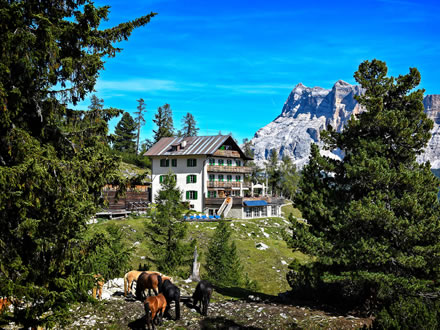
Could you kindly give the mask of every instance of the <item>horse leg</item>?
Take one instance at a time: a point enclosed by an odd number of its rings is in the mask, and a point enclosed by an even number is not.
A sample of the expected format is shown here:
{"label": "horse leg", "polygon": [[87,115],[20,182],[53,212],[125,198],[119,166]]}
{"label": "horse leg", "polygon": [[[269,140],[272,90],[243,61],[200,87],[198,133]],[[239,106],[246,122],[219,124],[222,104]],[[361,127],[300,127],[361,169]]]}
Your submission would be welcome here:
{"label": "horse leg", "polygon": [[158,294],[158,293],[156,289],[154,288],[152,289],[156,297]]}

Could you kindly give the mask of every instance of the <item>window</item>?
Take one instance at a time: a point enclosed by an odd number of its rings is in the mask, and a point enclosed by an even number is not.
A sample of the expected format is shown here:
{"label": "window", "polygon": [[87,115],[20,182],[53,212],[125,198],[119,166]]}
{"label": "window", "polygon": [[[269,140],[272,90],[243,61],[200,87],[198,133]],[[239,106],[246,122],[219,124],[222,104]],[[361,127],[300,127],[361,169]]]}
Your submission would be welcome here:
{"label": "window", "polygon": [[224,164],[224,160],[223,159],[219,159],[218,161],[218,165],[221,166],[225,165]]}
{"label": "window", "polygon": [[187,191],[186,194],[186,199],[189,200],[197,200],[197,191]]}
{"label": "window", "polygon": [[235,180],[236,178],[236,182],[241,182],[241,176],[240,175],[236,175]]}
{"label": "window", "polygon": [[240,190],[233,190],[232,193],[233,196],[240,196]]}
{"label": "window", "polygon": [[236,160],[236,162],[235,160],[236,166],[241,166],[241,161],[240,160]]}
{"label": "window", "polygon": [[161,159],[160,162],[160,167],[169,167],[169,159]]}
{"label": "window", "polygon": [[260,212],[259,207],[254,207],[253,209],[253,213],[254,217],[259,217]]}
{"label": "window", "polygon": [[173,167],[177,167],[177,159],[172,159],[171,162],[171,166]]}
{"label": "window", "polygon": [[215,159],[211,158],[209,160],[209,165],[215,165]]}
{"label": "window", "polygon": [[187,166],[190,167],[196,167],[197,165],[197,159],[187,159]]}
{"label": "window", "polygon": [[217,192],[215,191],[208,191],[208,198],[216,198],[217,196]]}
{"label": "window", "polygon": [[218,176],[218,181],[223,182],[224,178],[225,177],[221,174],[219,175]]}
{"label": "window", "polygon": [[209,176],[209,180],[210,182],[214,182],[215,180],[215,175],[211,174]]}
{"label": "window", "polygon": [[267,207],[262,207],[262,214],[260,215],[264,216],[267,216]]}
{"label": "window", "polygon": [[230,182],[232,181],[232,175],[227,175],[227,181]]}
{"label": "window", "polygon": [[187,178],[186,182],[189,183],[196,183],[197,181],[197,176],[195,175],[188,175]]}
{"label": "window", "polygon": [[227,166],[232,166],[232,161],[233,160],[229,159],[227,161]]}
{"label": "window", "polygon": [[245,209],[246,217],[248,217],[248,218],[252,217],[252,215],[251,208],[247,208]]}
{"label": "window", "polygon": [[277,209],[275,205],[272,205],[271,210],[271,214],[272,216],[276,216],[277,214]]}
{"label": "window", "polygon": [[[162,183],[163,183],[167,175],[160,175],[159,178],[159,182]],[[176,182],[177,182],[177,175],[172,175],[173,180]]]}

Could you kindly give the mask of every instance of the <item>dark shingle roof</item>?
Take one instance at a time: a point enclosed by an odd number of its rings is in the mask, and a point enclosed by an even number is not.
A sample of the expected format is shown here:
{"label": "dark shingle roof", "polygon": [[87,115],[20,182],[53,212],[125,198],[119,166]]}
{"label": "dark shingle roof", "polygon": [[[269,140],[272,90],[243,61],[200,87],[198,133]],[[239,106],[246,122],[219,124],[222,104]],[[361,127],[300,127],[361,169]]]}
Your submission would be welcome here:
{"label": "dark shingle roof", "polygon": [[[217,135],[215,136],[204,136],[182,137],[170,137],[162,138],[149,149],[144,155],[147,156],[178,156],[201,155],[212,155],[227,141],[235,145],[243,158],[248,159],[244,154],[240,148],[235,142],[230,135]],[[172,146],[180,146],[183,141],[186,141],[186,146],[181,149],[173,150]]]}

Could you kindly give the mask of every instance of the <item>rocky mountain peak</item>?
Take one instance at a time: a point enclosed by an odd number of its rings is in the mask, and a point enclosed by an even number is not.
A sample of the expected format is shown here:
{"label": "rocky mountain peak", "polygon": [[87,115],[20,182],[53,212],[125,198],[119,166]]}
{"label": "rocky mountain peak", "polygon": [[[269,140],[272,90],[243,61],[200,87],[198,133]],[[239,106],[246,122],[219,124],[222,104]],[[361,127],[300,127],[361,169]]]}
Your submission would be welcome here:
{"label": "rocky mountain peak", "polygon": [[[330,125],[337,131],[341,131],[351,115],[360,113],[362,109],[353,96],[363,94],[362,88],[357,85],[352,85],[342,80],[338,80],[330,90],[319,87],[310,88],[300,83],[295,86],[285,102],[280,115],[272,122],[257,131],[251,141],[254,145],[255,161],[261,165],[268,157],[272,149],[276,149],[281,157],[285,155],[291,157],[298,167],[302,167],[308,160],[310,152],[310,146],[312,142],[322,145],[319,133]],[[420,161],[430,160],[432,168],[440,168],[440,95],[427,95],[424,100],[424,104],[428,117],[434,121],[433,135],[424,154],[419,157]],[[323,154],[332,157],[340,157],[340,154],[322,150]]]}

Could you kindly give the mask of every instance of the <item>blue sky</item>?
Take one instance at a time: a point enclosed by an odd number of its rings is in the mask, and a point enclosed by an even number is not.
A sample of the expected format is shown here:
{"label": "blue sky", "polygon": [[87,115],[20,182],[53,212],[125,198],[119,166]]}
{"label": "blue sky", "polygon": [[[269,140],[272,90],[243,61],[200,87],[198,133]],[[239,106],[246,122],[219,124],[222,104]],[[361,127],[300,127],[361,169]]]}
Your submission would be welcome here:
{"label": "blue sky", "polygon": [[[96,86],[96,94],[104,100],[106,106],[117,107],[132,113],[136,110],[137,99],[143,98],[147,105],[146,123],[142,130],[142,139],[151,138],[154,126],[152,119],[159,106],[169,102],[173,111],[175,128],[180,129],[182,117],[189,111],[194,116],[200,129],[199,135],[225,134],[230,133],[241,143],[243,138],[251,138],[257,130],[267,124],[280,114],[283,105],[293,87],[300,82],[309,87],[318,86],[329,88],[339,79],[355,84],[353,74],[362,61],[375,58],[386,61],[391,75],[407,74],[409,67],[417,67],[422,75],[421,87],[425,88],[427,94],[440,94],[440,4],[434,1],[381,0],[371,1],[207,1],[137,0],[125,1],[97,0],[96,5],[111,5],[109,21],[104,23],[103,28],[136,18],[152,11],[158,13],[147,26],[137,29],[128,41],[119,44],[124,50],[114,58],[108,59]],[[88,99],[79,105],[84,109],[89,103]],[[112,120],[111,128],[119,121]]]}

